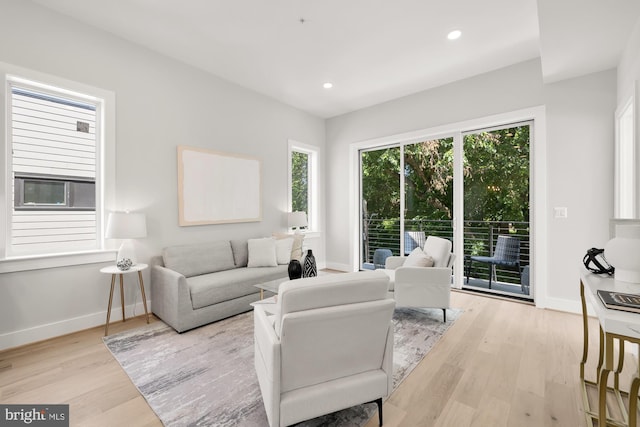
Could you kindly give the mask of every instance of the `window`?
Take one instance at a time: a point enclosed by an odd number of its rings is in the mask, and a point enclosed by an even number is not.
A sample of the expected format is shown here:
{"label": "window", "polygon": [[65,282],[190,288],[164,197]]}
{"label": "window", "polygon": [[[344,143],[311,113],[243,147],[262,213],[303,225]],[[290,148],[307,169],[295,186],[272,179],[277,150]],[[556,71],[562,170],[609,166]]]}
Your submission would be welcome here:
{"label": "window", "polygon": [[291,141],[289,143],[289,197],[290,201],[289,205],[290,211],[301,211],[307,213],[308,229],[313,230],[318,230],[317,197],[318,192],[317,188],[318,152],[316,148],[303,144]]}
{"label": "window", "polygon": [[64,178],[53,176],[49,178],[45,176],[14,176],[14,210],[50,210],[54,209],[69,210],[95,210],[95,180],[85,180],[77,181],[72,178]]}
{"label": "window", "polygon": [[44,254],[100,249],[102,244],[98,211],[100,207],[101,194],[99,183],[101,136],[100,124],[102,100],[86,95],[70,92],[66,90],[9,78],[10,95],[8,109],[8,173],[9,193],[13,198],[6,203],[8,220],[6,253],[10,256]]}
{"label": "window", "polygon": [[618,218],[636,218],[636,171],[635,166],[636,162],[635,141],[634,106],[634,97],[631,97],[616,113],[616,148],[615,171],[615,216]]}

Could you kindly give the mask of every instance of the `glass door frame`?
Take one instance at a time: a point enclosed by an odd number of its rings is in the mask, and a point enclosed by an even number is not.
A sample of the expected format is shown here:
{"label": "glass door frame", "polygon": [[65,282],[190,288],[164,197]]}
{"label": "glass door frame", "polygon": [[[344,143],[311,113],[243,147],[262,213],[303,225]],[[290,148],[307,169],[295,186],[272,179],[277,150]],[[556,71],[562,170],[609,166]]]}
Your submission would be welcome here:
{"label": "glass door frame", "polygon": [[[453,219],[454,253],[456,257],[453,287],[461,289],[464,278],[464,252],[463,243],[464,205],[463,180],[455,178],[463,175],[463,134],[475,131],[508,126],[514,124],[531,121],[530,134],[530,239],[530,263],[531,267],[530,276],[531,293],[537,307],[546,308],[548,303],[546,280],[538,280],[547,277],[547,261],[544,255],[547,244],[547,210],[546,189],[547,185],[546,164],[546,114],[544,105],[514,111],[401,134],[349,144],[351,185],[350,196],[351,251],[350,260],[352,272],[360,269],[362,232],[361,221],[361,181],[360,152],[364,149],[374,149],[389,146],[407,144],[454,136],[454,210]],[[404,181],[401,174],[401,184],[404,189]]]}

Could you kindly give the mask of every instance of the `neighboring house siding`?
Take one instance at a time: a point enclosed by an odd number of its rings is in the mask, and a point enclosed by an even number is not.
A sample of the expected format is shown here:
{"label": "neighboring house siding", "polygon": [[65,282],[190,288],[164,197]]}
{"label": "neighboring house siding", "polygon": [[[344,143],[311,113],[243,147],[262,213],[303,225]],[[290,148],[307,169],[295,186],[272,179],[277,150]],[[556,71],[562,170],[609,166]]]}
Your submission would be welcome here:
{"label": "neighboring house siding", "polygon": [[[12,125],[13,177],[48,177],[52,179],[67,179],[96,181],[96,112],[95,107],[88,105],[26,94],[15,88],[12,95],[11,115]],[[96,210],[77,210],[71,209],[59,210],[37,209],[14,209],[11,224],[11,252],[15,254],[35,252],[60,252],[97,247],[96,230]]]}

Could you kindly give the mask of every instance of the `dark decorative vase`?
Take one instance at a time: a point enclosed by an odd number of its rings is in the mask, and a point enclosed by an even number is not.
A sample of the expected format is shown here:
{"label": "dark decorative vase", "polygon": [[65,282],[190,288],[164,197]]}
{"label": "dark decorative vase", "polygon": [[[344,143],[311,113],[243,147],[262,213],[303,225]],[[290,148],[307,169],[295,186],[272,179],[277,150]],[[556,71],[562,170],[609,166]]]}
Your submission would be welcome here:
{"label": "dark decorative vase", "polygon": [[309,249],[305,258],[303,268],[303,277],[313,277],[317,276],[317,268],[315,258],[313,254],[311,249]]}
{"label": "dark decorative vase", "polygon": [[298,279],[302,277],[303,271],[301,263],[296,259],[292,259],[294,260],[291,260],[288,266],[288,271],[289,279],[291,280]]}

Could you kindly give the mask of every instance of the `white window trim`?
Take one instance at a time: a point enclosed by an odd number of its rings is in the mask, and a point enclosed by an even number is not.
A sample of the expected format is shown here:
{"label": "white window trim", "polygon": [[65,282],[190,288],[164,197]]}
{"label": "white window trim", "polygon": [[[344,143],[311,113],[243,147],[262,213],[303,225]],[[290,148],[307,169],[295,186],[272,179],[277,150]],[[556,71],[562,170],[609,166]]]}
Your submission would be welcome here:
{"label": "white window trim", "polygon": [[[11,100],[10,81],[26,83],[33,87],[48,88],[63,89],[76,96],[80,94],[91,94],[97,99],[102,100],[101,116],[99,119],[103,125],[100,127],[102,144],[97,154],[99,158],[97,176],[102,183],[101,206],[97,208],[98,236],[100,249],[78,252],[58,254],[47,254],[27,256],[8,256],[6,251],[9,225],[8,208],[10,190],[7,173],[0,174],[0,188],[4,190],[5,197],[0,198],[0,236],[3,243],[0,247],[0,273],[12,272],[95,263],[115,260],[115,249],[105,248],[104,235],[105,213],[115,209],[115,157],[116,153],[115,134],[115,93],[110,91],[47,74],[0,62],[0,74],[5,82],[0,87],[0,99]],[[10,140],[10,130],[7,126],[9,113],[7,103],[0,103],[0,133],[4,138],[5,149],[0,151],[0,161],[5,167],[5,171],[9,171],[10,148],[6,142]]]}
{"label": "white window trim", "polygon": [[292,140],[288,140],[288,162],[287,171],[288,169],[287,180],[288,184],[287,189],[288,204],[287,208],[290,213],[292,209],[292,152],[294,151],[303,153],[309,155],[309,173],[308,216],[308,231],[319,231],[319,175],[320,153],[318,147],[313,146]]}
{"label": "white window trim", "polygon": [[[622,157],[621,145],[623,141],[621,140],[623,130],[621,129],[622,121],[626,116],[627,111],[631,108],[632,117],[631,130],[631,134],[632,144],[626,148],[632,150],[633,165],[637,164],[638,155],[637,148],[637,142],[636,119],[638,115],[636,99],[636,83],[634,82],[632,93],[616,110],[615,115],[615,166],[614,189],[614,217],[619,218],[624,214],[621,211],[622,200],[626,195],[621,195],[621,182],[623,178],[621,164]],[[638,172],[635,166],[630,172],[630,176],[625,177],[630,181],[632,202],[631,212],[624,217],[628,218],[636,218],[638,209],[638,195],[637,191],[638,183]]]}

